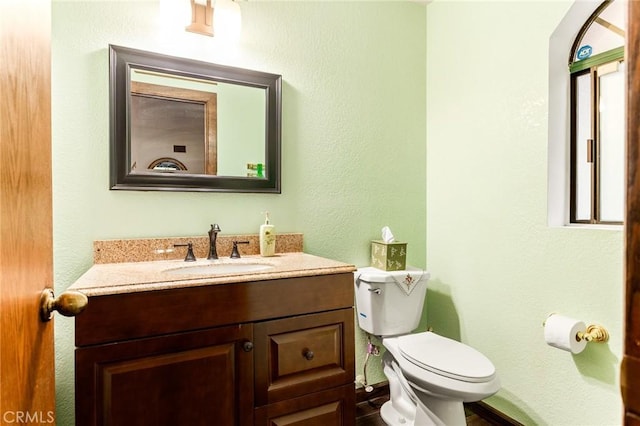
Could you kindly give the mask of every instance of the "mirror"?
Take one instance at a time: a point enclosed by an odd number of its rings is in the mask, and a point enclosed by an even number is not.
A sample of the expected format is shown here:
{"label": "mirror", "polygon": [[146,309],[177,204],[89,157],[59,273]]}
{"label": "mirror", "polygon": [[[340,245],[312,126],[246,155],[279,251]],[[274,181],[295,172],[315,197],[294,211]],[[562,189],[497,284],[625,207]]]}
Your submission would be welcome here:
{"label": "mirror", "polygon": [[255,192],[280,193],[281,99],[281,76],[274,74],[214,64],[110,45],[110,189],[137,190]]}

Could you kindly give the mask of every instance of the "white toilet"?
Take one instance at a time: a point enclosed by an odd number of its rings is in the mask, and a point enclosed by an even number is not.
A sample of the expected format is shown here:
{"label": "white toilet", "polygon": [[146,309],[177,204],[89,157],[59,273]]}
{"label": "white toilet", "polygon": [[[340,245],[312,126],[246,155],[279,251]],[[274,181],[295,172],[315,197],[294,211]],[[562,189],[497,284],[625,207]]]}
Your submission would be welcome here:
{"label": "white toilet", "polygon": [[383,405],[380,412],[384,422],[391,426],[466,425],[463,402],[479,401],[496,393],[501,386],[493,365],[489,359],[475,349],[454,340],[429,332],[410,334],[418,325],[422,314],[429,273],[415,268],[399,271],[384,271],[371,267],[359,268],[354,274],[358,322],[361,329],[382,338],[383,345],[387,350],[383,357],[384,372],[389,382],[390,400]]}

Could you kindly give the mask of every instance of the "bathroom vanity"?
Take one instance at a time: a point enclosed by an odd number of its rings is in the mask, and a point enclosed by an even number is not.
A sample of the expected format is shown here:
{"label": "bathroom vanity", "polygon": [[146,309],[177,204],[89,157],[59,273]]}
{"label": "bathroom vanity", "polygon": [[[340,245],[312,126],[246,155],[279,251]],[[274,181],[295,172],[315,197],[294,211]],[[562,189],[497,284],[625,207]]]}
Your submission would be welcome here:
{"label": "bathroom vanity", "polygon": [[303,253],[285,253],[272,258],[246,256],[237,260],[183,262],[179,260],[95,265],[70,288],[87,294],[89,302],[85,311],[75,319],[76,358],[76,425],[279,425],[300,424],[355,425],[353,266]]}

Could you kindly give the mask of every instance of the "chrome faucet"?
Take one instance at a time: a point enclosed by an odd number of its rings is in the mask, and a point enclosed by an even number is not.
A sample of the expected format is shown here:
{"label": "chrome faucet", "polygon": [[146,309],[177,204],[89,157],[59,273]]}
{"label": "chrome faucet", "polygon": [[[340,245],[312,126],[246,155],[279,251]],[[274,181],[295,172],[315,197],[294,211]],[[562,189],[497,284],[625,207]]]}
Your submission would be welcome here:
{"label": "chrome faucet", "polygon": [[210,230],[208,231],[210,244],[209,250],[209,254],[207,259],[211,260],[214,259],[218,259],[217,250],[216,243],[217,245],[217,234],[221,231],[218,224],[212,224]]}

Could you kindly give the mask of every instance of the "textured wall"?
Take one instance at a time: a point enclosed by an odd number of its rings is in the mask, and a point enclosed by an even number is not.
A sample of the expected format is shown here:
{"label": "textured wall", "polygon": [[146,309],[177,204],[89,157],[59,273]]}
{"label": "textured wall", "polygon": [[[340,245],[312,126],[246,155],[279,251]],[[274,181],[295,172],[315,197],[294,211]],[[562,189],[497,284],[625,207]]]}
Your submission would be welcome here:
{"label": "textured wall", "polygon": [[[259,213],[268,209],[278,231],[304,233],[306,252],[360,265],[368,265],[369,240],[378,237],[381,226],[390,225],[398,237],[409,243],[409,263],[424,268],[426,224],[426,146],[426,6],[410,2],[242,2],[243,32],[238,45],[226,45],[218,40],[185,32],[183,23],[168,20],[156,2],[54,2],[53,6],[53,56],[52,60],[54,225],[56,291],[61,292],[78,278],[92,263],[91,243],[96,239],[205,235],[210,223],[218,222],[224,233],[257,233],[264,217]],[[283,175],[281,195],[176,193],[108,191],[108,43],[283,74]],[[57,425],[73,425],[73,321],[59,317],[56,321]],[[362,367],[364,335],[357,333],[358,372]],[[375,382],[383,379],[377,364],[370,374]]]}
{"label": "textured wall", "polygon": [[[436,331],[462,340],[482,351],[495,363],[502,380],[502,390],[487,402],[525,424],[570,425],[612,425],[621,423],[621,405],[618,378],[622,349],[623,286],[622,263],[623,234],[618,230],[592,230],[547,226],[547,158],[548,52],[549,38],[572,2],[505,1],[495,2],[435,2],[427,6],[427,115],[427,266],[432,275],[427,308],[428,321]],[[610,343],[603,345],[590,344],[584,352],[576,356],[545,345],[541,323],[551,311],[605,325],[611,333]]]}

